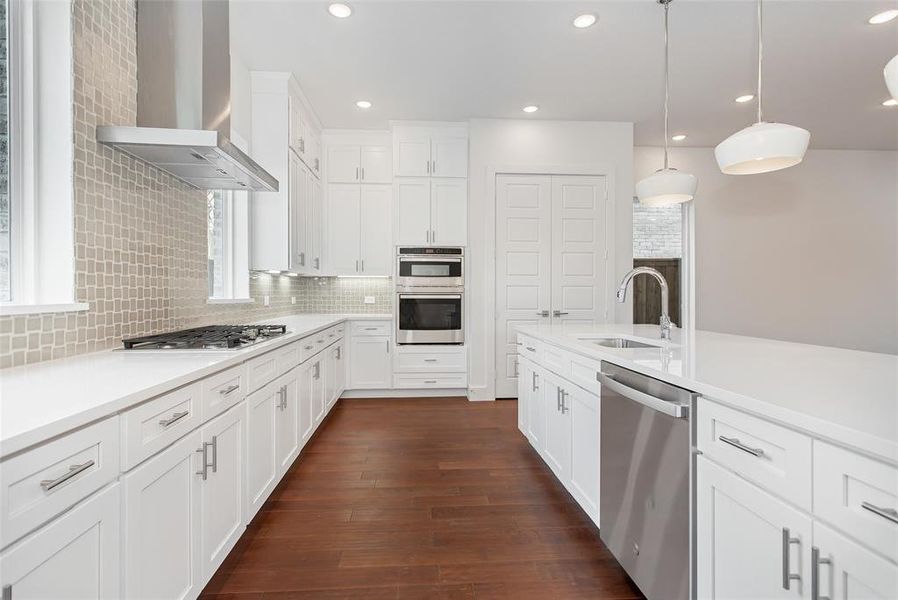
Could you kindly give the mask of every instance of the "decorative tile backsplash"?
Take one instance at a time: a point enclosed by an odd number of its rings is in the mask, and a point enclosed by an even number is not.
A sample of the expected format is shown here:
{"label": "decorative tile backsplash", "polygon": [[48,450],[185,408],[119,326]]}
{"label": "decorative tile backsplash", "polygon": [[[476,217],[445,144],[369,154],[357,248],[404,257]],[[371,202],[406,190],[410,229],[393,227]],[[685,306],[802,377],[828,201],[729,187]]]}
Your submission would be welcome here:
{"label": "decorative tile backsplash", "polygon": [[[388,279],[293,278],[256,274],[249,284],[255,304],[207,304],[206,192],[194,190],[155,168],[94,141],[97,124],[132,125],[136,123],[136,10],[134,1],[110,0],[73,0],[74,49],[74,177],[76,300],[90,304],[85,312],[0,317],[0,368],[99,350],[117,346],[122,338],[205,324],[246,322],[301,312],[392,312],[392,280]],[[365,296],[375,296],[375,304],[363,304]],[[263,306],[262,297],[270,296],[270,307]]]}

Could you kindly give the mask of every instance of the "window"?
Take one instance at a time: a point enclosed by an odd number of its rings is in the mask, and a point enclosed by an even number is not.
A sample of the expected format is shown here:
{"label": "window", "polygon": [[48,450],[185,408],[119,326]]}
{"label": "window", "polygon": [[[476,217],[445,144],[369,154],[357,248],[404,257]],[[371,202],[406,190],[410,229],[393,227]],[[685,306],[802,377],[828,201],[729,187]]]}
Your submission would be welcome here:
{"label": "window", "polygon": [[247,215],[248,192],[221,190],[207,191],[207,235],[208,257],[208,296],[211,302],[249,300],[248,280],[249,274],[247,257],[248,239]]}
{"label": "window", "polygon": [[2,35],[0,39],[0,301],[3,314],[87,309],[87,304],[74,304],[74,283],[72,53],[72,7],[69,1],[48,2],[0,0]]}

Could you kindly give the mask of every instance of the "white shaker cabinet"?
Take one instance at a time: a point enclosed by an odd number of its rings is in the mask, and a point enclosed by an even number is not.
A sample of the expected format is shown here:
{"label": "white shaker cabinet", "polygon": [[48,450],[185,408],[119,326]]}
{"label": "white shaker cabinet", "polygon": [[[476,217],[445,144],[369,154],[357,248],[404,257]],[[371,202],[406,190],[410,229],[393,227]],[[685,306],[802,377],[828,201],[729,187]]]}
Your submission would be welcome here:
{"label": "white shaker cabinet", "polygon": [[394,184],[396,203],[395,211],[397,228],[396,237],[397,244],[424,245],[428,244],[430,240],[430,180],[426,178],[398,178]]}
{"label": "white shaker cabinet", "polygon": [[325,395],[326,391],[325,384],[325,353],[317,355],[312,361],[311,376],[311,403],[312,415],[311,420],[314,430],[321,423],[325,414],[325,408],[326,400]]}
{"label": "white shaker cabinet", "polygon": [[190,598],[197,596],[202,582],[202,565],[198,555],[198,545],[201,538],[201,504],[199,500],[202,468],[202,434],[197,430],[123,477],[124,561],[124,596],[129,599]]}
{"label": "white shaker cabinet", "polygon": [[600,449],[600,398],[576,386],[570,385],[566,387],[568,393],[565,398],[565,406],[569,412],[568,416],[570,427],[571,448],[568,489],[585,511],[598,523],[600,490],[599,479],[600,467],[599,463]]}
{"label": "white shaker cabinet", "polygon": [[463,178],[467,177],[468,149],[468,141],[466,137],[434,136],[431,141],[431,164],[430,175],[437,177],[454,177]]}
{"label": "white shaker cabinet", "polygon": [[466,245],[467,233],[466,209],[467,203],[467,179],[438,179],[434,178],[431,182],[431,193],[430,220],[431,238],[430,243],[439,245],[462,246]]}
{"label": "white shaker cabinet", "polygon": [[384,185],[370,185],[332,184],[328,189],[329,219],[329,272],[336,275],[389,276],[392,272],[391,187]]}
{"label": "white shaker cabinet", "polygon": [[389,146],[381,145],[331,144],[328,149],[327,179],[331,183],[391,183],[392,177],[391,150]]}
{"label": "white shaker cabinet", "polygon": [[[812,600],[828,598],[844,600],[892,600],[898,597],[898,566],[871,552],[830,528],[815,521],[813,527],[813,544],[811,564],[811,573]],[[884,521],[881,526],[889,526]]]}
{"label": "white shaker cabinet", "polygon": [[90,498],[0,555],[0,584],[3,590],[3,598],[17,600],[114,599],[120,597],[120,484],[115,484]]}
{"label": "white shaker cabinet", "polygon": [[350,387],[354,389],[384,389],[391,387],[392,371],[390,349],[390,338],[386,336],[352,336],[350,352]]}
{"label": "white shaker cabinet", "polygon": [[810,598],[812,526],[811,518],[700,455],[697,459],[696,532],[698,548],[713,548],[713,552],[699,552],[697,563],[697,596],[701,599],[759,599]]}
{"label": "white shaker cabinet", "polygon": [[448,135],[441,133],[440,128],[414,128],[407,129],[398,128],[394,141],[394,175],[399,176],[412,176],[467,177],[468,143],[466,135]]}
{"label": "white shaker cabinet", "polygon": [[430,164],[431,146],[429,134],[403,134],[397,136],[394,142],[394,175],[399,176],[430,176]]}
{"label": "white shaker cabinet", "polygon": [[298,455],[300,450],[299,425],[298,413],[299,409],[299,388],[298,371],[295,369],[290,371],[275,382],[277,400],[275,416],[276,464],[278,474],[285,473]]}
{"label": "white shaker cabinet", "polygon": [[527,360],[518,357],[518,392],[517,407],[518,429],[524,436],[528,436],[529,408],[534,396],[537,392],[537,379],[534,365]]}
{"label": "white shaker cabinet", "polygon": [[247,397],[246,401],[247,423],[247,471],[246,475],[247,487],[247,523],[259,511],[278,481],[276,434],[278,405],[281,399],[281,394],[276,386],[269,384]]}
{"label": "white shaker cabinet", "polygon": [[541,396],[545,418],[545,430],[543,447],[543,457],[558,478],[564,483],[569,479],[571,449],[569,409],[565,408],[563,394],[567,394],[564,381],[551,373],[544,371],[541,389]]}

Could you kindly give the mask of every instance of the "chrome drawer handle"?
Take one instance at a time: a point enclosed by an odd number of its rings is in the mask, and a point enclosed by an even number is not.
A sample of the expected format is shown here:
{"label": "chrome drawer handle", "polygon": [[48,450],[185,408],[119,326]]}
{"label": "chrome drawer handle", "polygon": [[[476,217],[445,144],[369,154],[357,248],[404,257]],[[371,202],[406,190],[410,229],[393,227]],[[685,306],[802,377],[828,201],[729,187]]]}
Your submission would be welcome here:
{"label": "chrome drawer handle", "polygon": [[528,346],[527,345],[526,350],[533,352],[535,352],[535,348],[533,347]]}
{"label": "chrome drawer handle", "polygon": [[815,546],[812,546],[811,563],[811,600],[831,600],[830,597],[820,595],[820,577],[819,568],[821,564],[830,564],[833,562],[828,558],[821,558],[819,548]]}
{"label": "chrome drawer handle", "polygon": [[310,350],[313,349],[313,346],[311,345],[306,345],[308,346],[304,346],[305,351],[306,350]]}
{"label": "chrome drawer handle", "polygon": [[365,327],[364,329],[367,331],[375,331],[379,329],[378,327]]}
{"label": "chrome drawer handle", "polygon": [[175,412],[170,418],[164,419],[159,420],[159,425],[163,427],[167,427],[182,419],[188,415],[190,411]]}
{"label": "chrome drawer handle", "polygon": [[740,440],[736,438],[730,438],[723,436],[719,436],[719,440],[736,448],[757,457],[761,457],[765,454],[763,449],[749,447],[740,442]]}
{"label": "chrome drawer handle", "polygon": [[220,395],[227,395],[239,389],[241,385],[237,384],[232,384],[234,385],[229,386],[226,388],[219,390]]}
{"label": "chrome drawer handle", "polygon": [[424,359],[424,362],[437,362],[437,359],[433,358],[429,358],[431,359]]}
{"label": "chrome drawer handle", "polygon": [[861,502],[861,507],[881,517],[898,524],[898,510],[891,508],[879,507],[866,501]]}
{"label": "chrome drawer handle", "polygon": [[62,484],[88,469],[96,464],[94,460],[91,459],[81,464],[71,465],[68,472],[58,478],[50,480],[41,480],[40,485],[46,493],[47,492]]}
{"label": "chrome drawer handle", "polygon": [[790,564],[790,546],[793,544],[800,545],[800,538],[795,538],[791,537],[789,528],[782,528],[782,585],[783,589],[790,590],[790,582],[793,580],[801,580],[801,575],[791,573]]}
{"label": "chrome drawer handle", "polygon": [[319,339],[318,338],[317,343],[321,344],[325,342],[324,341],[323,339]]}
{"label": "chrome drawer handle", "polygon": [[424,383],[427,384],[435,384],[438,382],[435,380],[425,380]]}
{"label": "chrome drawer handle", "polygon": [[532,391],[538,391],[539,387],[537,382],[538,380],[538,375],[534,370],[532,373]]}

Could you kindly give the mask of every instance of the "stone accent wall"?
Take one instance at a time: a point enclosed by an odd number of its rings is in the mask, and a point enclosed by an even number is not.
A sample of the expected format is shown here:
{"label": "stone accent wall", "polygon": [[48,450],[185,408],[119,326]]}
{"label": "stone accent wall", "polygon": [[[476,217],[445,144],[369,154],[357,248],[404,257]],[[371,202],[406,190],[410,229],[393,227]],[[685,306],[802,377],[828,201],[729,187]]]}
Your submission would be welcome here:
{"label": "stone accent wall", "polygon": [[[74,54],[74,184],[76,300],[90,304],[85,312],[0,317],[0,368],[116,347],[122,338],[205,324],[248,322],[299,312],[390,312],[392,287],[390,279],[328,280],[322,287],[313,279],[257,275],[251,279],[250,292],[257,303],[232,305],[207,304],[207,206],[205,192],[194,190],[157,169],[95,141],[95,126],[102,124],[134,125],[136,121],[136,10],[134,0],[73,0]],[[362,305],[362,294],[377,296],[375,305]],[[270,296],[270,307],[263,306],[262,296]]]}
{"label": "stone accent wall", "polygon": [[634,199],[633,216],[633,248],[634,258],[682,258],[682,208],[678,205],[666,207],[650,207],[644,206]]}

